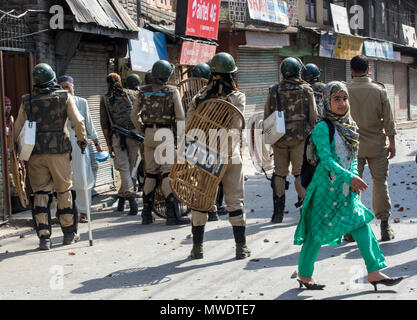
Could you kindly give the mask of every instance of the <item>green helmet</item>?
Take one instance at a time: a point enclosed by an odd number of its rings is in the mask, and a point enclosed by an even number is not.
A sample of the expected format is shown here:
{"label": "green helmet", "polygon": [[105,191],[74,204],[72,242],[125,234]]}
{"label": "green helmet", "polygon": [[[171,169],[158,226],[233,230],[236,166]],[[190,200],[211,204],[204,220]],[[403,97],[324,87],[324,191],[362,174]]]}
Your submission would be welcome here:
{"label": "green helmet", "polygon": [[174,66],[169,62],[165,60],[160,60],[156,62],[155,62],[152,68],[152,77],[155,78],[162,79],[166,79],[170,77],[174,71]]}
{"label": "green helmet", "polygon": [[208,64],[204,63],[199,63],[193,68],[192,72],[192,76],[194,77],[198,77],[202,78],[209,79],[210,75],[210,67]]}
{"label": "green helmet", "polygon": [[152,83],[152,70],[148,70],[145,75],[145,77],[144,81],[146,85],[148,85]]}
{"label": "green helmet", "polygon": [[286,57],[282,62],[280,66],[281,73],[285,79],[296,76],[299,76],[303,69],[304,69],[304,65],[300,59],[299,58],[291,57]]}
{"label": "green helmet", "polygon": [[42,85],[47,83],[55,79],[56,79],[56,75],[52,68],[47,64],[45,63],[40,63],[34,67],[32,73],[34,85]]}
{"label": "green helmet", "polygon": [[140,77],[136,74],[135,73],[131,73],[126,79],[126,85],[127,89],[133,89],[133,90],[137,88],[137,87],[141,85],[142,81]]}
{"label": "green helmet", "polygon": [[303,70],[302,77],[305,81],[309,82],[315,79],[320,77],[321,73],[321,71],[318,67],[317,65],[310,63],[306,65],[305,64],[305,69]]}
{"label": "green helmet", "polygon": [[210,69],[211,73],[232,73],[237,72],[238,68],[237,68],[233,57],[229,54],[225,52],[220,52],[213,57],[210,62]]}

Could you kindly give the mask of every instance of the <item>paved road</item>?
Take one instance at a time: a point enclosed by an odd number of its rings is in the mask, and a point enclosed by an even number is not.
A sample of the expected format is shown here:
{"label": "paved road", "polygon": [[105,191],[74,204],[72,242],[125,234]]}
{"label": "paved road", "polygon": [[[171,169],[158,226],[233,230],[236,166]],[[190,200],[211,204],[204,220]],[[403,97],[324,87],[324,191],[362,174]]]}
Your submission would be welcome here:
{"label": "paved road", "polygon": [[[296,270],[300,247],[292,244],[293,236],[299,217],[299,211],[292,205],[297,201],[293,182],[290,187],[287,204],[288,212],[282,225],[269,224],[272,208],[271,187],[263,175],[256,175],[250,161],[245,161],[245,171],[249,178],[245,183],[247,220],[247,241],[253,255],[248,259],[236,261],[234,257],[234,244],[231,226],[224,215],[220,221],[207,223],[204,248],[205,259],[193,261],[188,258],[192,243],[190,226],[166,226],[159,217],[154,225],[140,225],[140,216],[132,217],[113,212],[111,208],[93,212],[94,244],[91,248],[88,242],[87,224],[79,225],[82,236],[80,243],[69,246],[61,246],[62,234],[58,227],[53,228],[53,248],[47,252],[36,251],[38,240],[33,231],[23,237],[15,236],[0,240],[0,299],[42,299],[76,300],[103,299],[110,300],[129,299],[154,300],[158,299],[203,300],[260,300],[289,299],[293,300],[316,299],[352,300],[377,299],[417,299],[417,237],[417,199],[417,164],[413,161],[417,150],[417,129],[400,130],[398,138],[398,156],[392,161],[389,180],[393,205],[393,218],[400,218],[400,222],[393,225],[397,235],[395,241],[380,243],[389,266],[385,271],[389,276],[403,276],[408,277],[399,285],[389,289],[381,287],[379,292],[374,292],[372,286],[366,282],[366,270],[355,243],[344,243],[340,246],[326,246],[321,249],[316,265],[315,278],[327,285],[324,291],[307,291],[299,289],[296,281],[292,276]],[[371,189],[362,194],[365,205],[371,207]],[[378,221],[374,220],[371,225],[378,239],[380,238]],[[368,169],[364,178],[371,183]]]}

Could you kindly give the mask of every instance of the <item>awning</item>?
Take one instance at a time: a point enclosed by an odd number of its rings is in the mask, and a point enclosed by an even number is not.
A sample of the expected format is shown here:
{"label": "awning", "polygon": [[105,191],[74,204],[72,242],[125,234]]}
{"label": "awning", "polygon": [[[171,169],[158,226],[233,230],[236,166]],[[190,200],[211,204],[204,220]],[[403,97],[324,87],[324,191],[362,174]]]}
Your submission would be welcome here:
{"label": "awning", "polygon": [[165,35],[161,33],[155,33],[151,31],[141,28],[139,28],[139,37],[135,40],[130,40],[130,55],[132,67],[132,71],[145,72],[151,69],[154,63],[159,60],[168,60],[168,56],[167,51]]}
{"label": "awning", "polygon": [[290,39],[289,34],[265,33],[249,31],[245,31],[246,44],[238,47],[269,48],[281,48],[290,45]]}
{"label": "awning", "polygon": [[132,38],[136,38],[139,30],[136,24],[117,0],[65,0],[75,18],[75,22],[73,23],[74,31],[92,33],[106,35],[115,37]]}

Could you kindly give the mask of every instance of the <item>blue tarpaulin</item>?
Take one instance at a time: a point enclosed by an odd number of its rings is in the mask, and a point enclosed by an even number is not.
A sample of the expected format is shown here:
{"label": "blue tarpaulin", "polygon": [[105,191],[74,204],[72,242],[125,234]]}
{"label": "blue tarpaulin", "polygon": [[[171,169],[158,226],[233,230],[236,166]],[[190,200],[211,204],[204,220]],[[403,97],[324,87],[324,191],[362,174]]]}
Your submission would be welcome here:
{"label": "blue tarpaulin", "polygon": [[155,33],[146,29],[140,28],[137,40],[130,40],[130,54],[132,67],[132,71],[145,72],[151,69],[154,63],[159,60],[168,60],[166,41],[165,35],[161,33]]}

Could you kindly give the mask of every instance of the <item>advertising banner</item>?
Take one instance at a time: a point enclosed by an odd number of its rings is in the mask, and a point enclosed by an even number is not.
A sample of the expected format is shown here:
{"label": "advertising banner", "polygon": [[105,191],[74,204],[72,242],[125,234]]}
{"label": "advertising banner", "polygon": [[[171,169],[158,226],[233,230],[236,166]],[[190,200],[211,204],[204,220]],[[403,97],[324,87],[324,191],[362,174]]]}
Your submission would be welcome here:
{"label": "advertising banner", "polygon": [[320,40],[320,45],[319,56],[323,57],[332,58],[334,57],[335,47],[336,47],[337,35],[335,34],[322,34]]}
{"label": "advertising banner", "polygon": [[274,23],[289,26],[288,6],[286,1],[274,0],[247,0],[249,15],[251,19]]}
{"label": "advertising banner", "polygon": [[394,58],[394,53],[393,46],[391,43],[385,42],[380,42],[372,40],[364,40],[364,52],[366,56],[393,60]]}
{"label": "advertising banner", "polygon": [[334,58],[346,60],[351,60],[354,56],[362,54],[363,50],[363,39],[351,36],[341,35],[343,34],[338,34],[334,55]]}
{"label": "advertising banner", "polygon": [[182,65],[195,65],[199,63],[205,63],[211,59],[215,55],[216,51],[216,46],[214,45],[205,44],[191,41],[183,41],[180,54],[180,59],[179,63]]}
{"label": "advertising banner", "polygon": [[218,31],[220,11],[220,0],[188,0],[187,14],[186,19],[185,35],[193,36],[217,40],[218,36]]}

